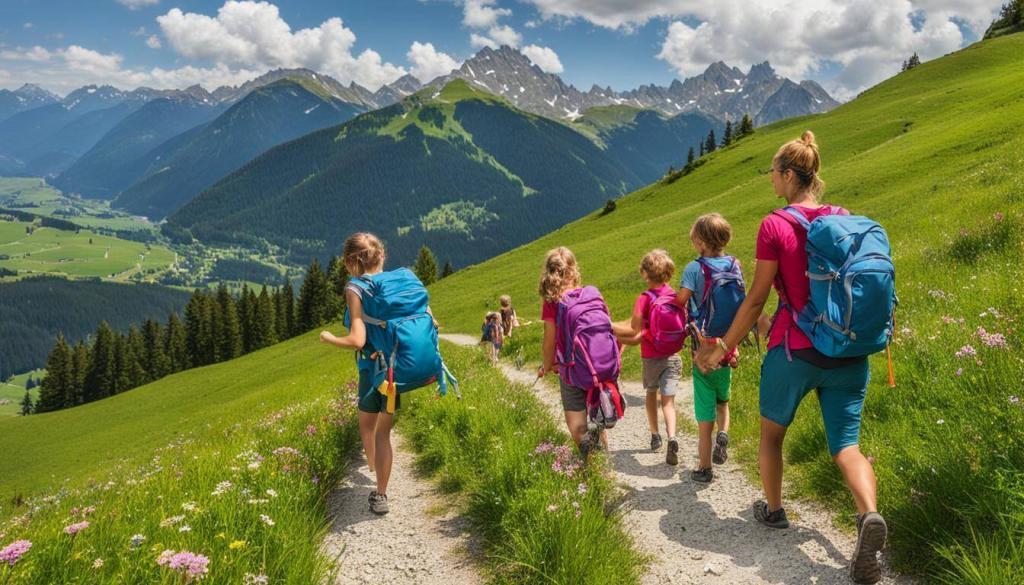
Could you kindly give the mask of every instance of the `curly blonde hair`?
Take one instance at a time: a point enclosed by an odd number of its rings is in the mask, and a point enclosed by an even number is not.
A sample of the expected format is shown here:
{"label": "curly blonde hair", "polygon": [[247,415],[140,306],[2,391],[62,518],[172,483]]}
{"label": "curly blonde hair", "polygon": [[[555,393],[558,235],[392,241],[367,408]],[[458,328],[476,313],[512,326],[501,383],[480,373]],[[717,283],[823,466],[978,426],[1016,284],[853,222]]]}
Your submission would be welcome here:
{"label": "curly blonde hair", "polygon": [[349,236],[345,241],[343,247],[343,260],[347,268],[351,267],[357,269],[359,275],[364,274],[368,271],[382,267],[386,257],[384,245],[374,234],[366,232],[359,232]]}
{"label": "curly blonde hair", "polygon": [[575,255],[566,247],[558,247],[547,253],[539,284],[539,293],[544,301],[557,302],[563,293],[579,286],[581,279]]}
{"label": "curly blonde hair", "polygon": [[698,217],[691,228],[690,235],[691,239],[698,239],[707,247],[709,252],[717,253],[722,251],[727,246],[731,239],[732,235],[731,225],[718,213],[709,213]]}
{"label": "curly blonde hair", "polygon": [[499,296],[499,303],[501,307],[506,308],[511,307],[511,298],[509,294]]}
{"label": "curly blonde hair", "polygon": [[821,160],[818,147],[813,132],[807,129],[799,139],[785,143],[778,151],[773,159],[773,167],[780,172],[792,170],[797,177],[801,190],[809,193],[816,198],[822,194],[825,184],[819,175],[821,168]]}
{"label": "curly blonde hair", "polygon": [[675,270],[675,265],[672,259],[666,250],[662,249],[656,249],[645,254],[641,261],[640,269],[651,281],[662,284],[668,283],[673,277]]}

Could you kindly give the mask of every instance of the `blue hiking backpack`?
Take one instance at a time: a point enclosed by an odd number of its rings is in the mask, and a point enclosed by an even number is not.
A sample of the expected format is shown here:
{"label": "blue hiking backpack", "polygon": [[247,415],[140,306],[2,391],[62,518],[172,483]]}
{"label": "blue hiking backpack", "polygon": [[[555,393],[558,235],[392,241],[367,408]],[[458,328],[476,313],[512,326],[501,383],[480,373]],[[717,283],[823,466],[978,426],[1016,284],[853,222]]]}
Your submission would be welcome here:
{"label": "blue hiking backpack", "polygon": [[698,330],[706,337],[722,337],[727,333],[738,310],[747,296],[739,260],[731,256],[725,256],[731,260],[728,268],[718,268],[706,258],[701,257],[696,260],[701,266],[704,278],[703,297],[696,303],[697,309],[692,318]]}
{"label": "blue hiking backpack", "polygon": [[[350,286],[355,288],[362,301],[363,319],[366,324],[366,345],[357,355],[357,360],[369,361],[375,386],[388,396],[388,412],[394,412],[396,395],[437,382],[440,394],[445,395],[450,381],[458,397],[458,383],[442,360],[438,344],[438,332],[432,316],[428,313],[429,297],[426,289],[414,273],[405,267],[394,270],[355,278],[350,281]],[[346,311],[345,322],[349,326],[350,318]]]}
{"label": "blue hiking backpack", "polygon": [[785,298],[780,299],[780,310],[790,310],[797,325],[808,337],[816,350],[827,356],[836,358],[866,356],[886,348],[892,335],[894,310],[898,301],[895,291],[895,273],[888,236],[881,225],[867,217],[848,215],[822,215],[809,222],[800,211],[789,206],[773,212],[807,233],[808,277],[810,281],[810,297],[802,312],[796,313]]}

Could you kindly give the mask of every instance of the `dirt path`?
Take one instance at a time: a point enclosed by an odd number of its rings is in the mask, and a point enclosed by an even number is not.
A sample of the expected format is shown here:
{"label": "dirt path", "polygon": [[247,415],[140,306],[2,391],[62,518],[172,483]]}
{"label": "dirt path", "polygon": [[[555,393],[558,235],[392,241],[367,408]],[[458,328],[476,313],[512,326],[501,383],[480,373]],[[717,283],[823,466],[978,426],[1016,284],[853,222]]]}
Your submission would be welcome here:
{"label": "dirt path", "polygon": [[[751,485],[732,462],[715,468],[715,482],[705,485],[690,481],[689,472],[696,464],[696,437],[680,431],[680,466],[666,466],[664,451],[650,452],[650,437],[643,408],[645,392],[637,381],[627,381],[620,384],[629,406],[626,417],[610,432],[611,461],[620,483],[628,490],[626,523],[640,550],[655,557],[643,579],[643,584],[849,584],[847,565],[855,543],[855,536],[834,528],[830,515],[818,507],[787,500],[787,510],[793,523],[789,530],[774,530],[762,526],[752,519],[751,504],[762,496],[758,488]],[[562,418],[560,401],[555,386],[538,384],[537,395],[551,407],[554,417]],[[691,381],[686,379],[677,395],[677,412],[693,418]],[[501,371],[513,382],[529,385],[535,380],[531,367],[520,371],[502,362]],[[459,345],[476,346],[477,339],[468,335],[446,334],[441,337]],[[887,573],[882,584],[909,583]]]}
{"label": "dirt path", "polygon": [[368,510],[367,497],[376,482],[361,453],[354,460],[345,479],[329,498],[328,503],[331,525],[323,546],[328,557],[338,559],[340,568],[334,583],[338,585],[373,584],[447,585],[462,584],[473,585],[483,582],[469,560],[472,544],[467,534],[468,522],[442,501],[431,483],[415,474],[413,466],[413,455],[404,449],[401,435],[397,432],[392,435],[395,452],[394,465],[389,484],[390,514],[378,517]]}

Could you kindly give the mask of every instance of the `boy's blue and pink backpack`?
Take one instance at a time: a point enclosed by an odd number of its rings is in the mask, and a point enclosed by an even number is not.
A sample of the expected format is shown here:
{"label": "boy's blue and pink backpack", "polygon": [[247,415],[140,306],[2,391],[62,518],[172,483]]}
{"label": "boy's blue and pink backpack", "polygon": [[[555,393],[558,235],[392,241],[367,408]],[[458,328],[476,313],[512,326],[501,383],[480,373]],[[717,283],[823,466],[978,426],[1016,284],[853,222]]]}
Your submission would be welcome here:
{"label": "boy's blue and pink backpack", "polygon": [[[366,326],[367,344],[361,352],[363,359],[372,362],[371,373],[375,386],[388,396],[388,412],[394,412],[396,395],[437,382],[440,395],[445,395],[450,381],[458,396],[458,384],[441,357],[438,344],[438,332],[433,318],[428,311],[429,297],[426,289],[414,273],[406,268],[353,278],[349,285],[355,287],[362,301],[363,317]],[[346,311],[345,324],[350,327],[349,315]]]}
{"label": "boy's blue and pink backpack", "polygon": [[[798,210],[788,206],[774,213],[807,233],[808,276],[810,283],[810,298],[802,311],[793,314],[796,324],[810,339],[815,349],[827,356],[836,358],[865,356],[886,349],[892,334],[894,309],[898,301],[895,292],[895,273],[888,236],[881,225],[864,216],[828,214],[819,216],[811,222]],[[780,310],[793,310],[784,298],[780,302]]]}
{"label": "boy's blue and pink backpack", "polygon": [[675,303],[675,293],[658,296],[655,291],[648,290],[643,293],[649,297],[648,313],[645,319],[644,337],[660,355],[669,355],[677,353],[683,348],[689,330],[687,326],[688,321],[687,310]]}
{"label": "boy's blue and pink backpack", "polygon": [[611,428],[624,415],[625,403],[617,387],[620,370],[620,352],[618,343],[612,330],[609,310],[599,291],[593,285],[565,292],[559,301],[556,320],[562,338],[556,344],[560,378],[568,385],[587,391],[587,408],[590,420],[605,428]]}
{"label": "boy's blue and pink backpack", "polygon": [[747,296],[741,268],[739,261],[731,256],[723,256],[731,261],[727,268],[720,268],[703,256],[696,260],[701,266],[704,279],[703,297],[696,303],[697,310],[692,316],[696,327],[705,337],[722,337],[727,333],[739,308]]}

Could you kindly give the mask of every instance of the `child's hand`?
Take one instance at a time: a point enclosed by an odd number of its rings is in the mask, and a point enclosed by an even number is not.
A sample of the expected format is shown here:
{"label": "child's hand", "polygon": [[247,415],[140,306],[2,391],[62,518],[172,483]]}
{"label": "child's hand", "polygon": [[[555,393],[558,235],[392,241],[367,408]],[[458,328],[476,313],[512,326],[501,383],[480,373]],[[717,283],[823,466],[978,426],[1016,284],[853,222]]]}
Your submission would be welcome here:
{"label": "child's hand", "polygon": [[334,342],[337,338],[331,333],[327,331],[322,331],[319,336],[320,341],[323,343],[330,343]]}

